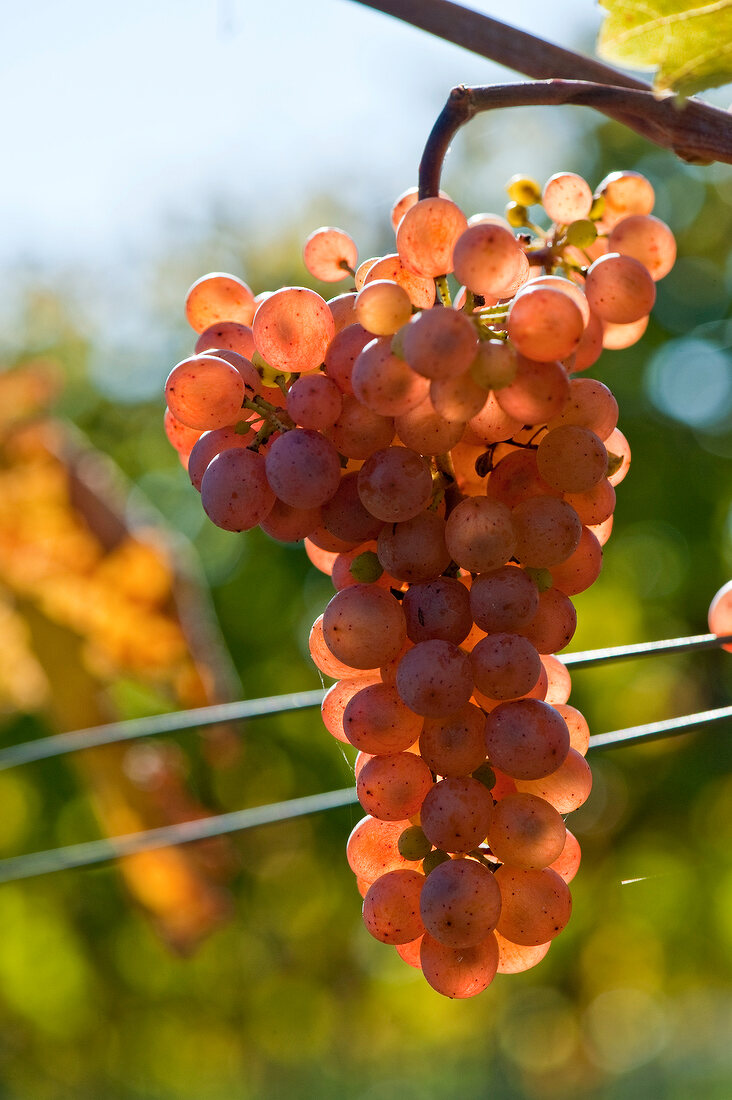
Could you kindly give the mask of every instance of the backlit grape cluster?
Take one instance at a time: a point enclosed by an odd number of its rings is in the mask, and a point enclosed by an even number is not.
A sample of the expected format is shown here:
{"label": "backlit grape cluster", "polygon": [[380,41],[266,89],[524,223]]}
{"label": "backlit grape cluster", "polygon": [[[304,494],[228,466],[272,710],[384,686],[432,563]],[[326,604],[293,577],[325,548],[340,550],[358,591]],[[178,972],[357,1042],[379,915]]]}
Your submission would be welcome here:
{"label": "backlit grape cluster", "polygon": [[670,271],[676,252],[671,230],[652,215],[653,187],[636,172],[613,173],[594,193],[581,177],[564,171],[540,187],[525,177],[510,180],[507,214],[466,216],[446,195],[419,200],[412,189],[394,205],[395,252],[359,263],[353,240],[339,229],[320,228],[305,242],[304,261],[311,275],[328,283],[350,278],[356,287],[328,301],[309,288],[289,287],[256,296],[233,275],[207,274],[189,290],[185,311],[198,336],[194,355],[175,366],[166,383],[166,427],[213,522],[232,532],[259,526],[274,539],[304,542],[313,564],[331,576],[337,592],[311,630],[310,649],[317,668],[336,682],[323,701],[323,721],[333,736],[357,750],[357,794],[366,814],[348,840],[347,856],[363,896],[365,926],[449,997],[469,997],[486,988],[497,971],[514,974],[538,963],[571,915],[569,883],[579,865],[579,846],[563,820],[590,795],[587,722],[568,702],[571,678],[555,654],[570,642],[577,622],[571,596],[589,588],[601,570],[602,545],[610,535],[616,486],[627,473],[631,452],[617,425],[618,405],[606,385],[581,375],[606,349],[627,347],[641,336],[655,298],[655,281]]}

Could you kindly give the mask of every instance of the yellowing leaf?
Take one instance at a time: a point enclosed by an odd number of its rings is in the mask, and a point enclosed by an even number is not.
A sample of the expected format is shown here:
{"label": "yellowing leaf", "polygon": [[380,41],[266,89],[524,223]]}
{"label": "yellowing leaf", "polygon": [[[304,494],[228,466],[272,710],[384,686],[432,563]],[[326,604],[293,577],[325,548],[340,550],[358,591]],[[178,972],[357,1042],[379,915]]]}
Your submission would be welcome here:
{"label": "yellowing leaf", "polygon": [[654,86],[656,92],[671,91],[686,95],[732,81],[732,0],[691,3],[687,0],[600,0],[608,12],[600,32],[597,47],[598,54],[609,62],[633,69],[657,70]]}

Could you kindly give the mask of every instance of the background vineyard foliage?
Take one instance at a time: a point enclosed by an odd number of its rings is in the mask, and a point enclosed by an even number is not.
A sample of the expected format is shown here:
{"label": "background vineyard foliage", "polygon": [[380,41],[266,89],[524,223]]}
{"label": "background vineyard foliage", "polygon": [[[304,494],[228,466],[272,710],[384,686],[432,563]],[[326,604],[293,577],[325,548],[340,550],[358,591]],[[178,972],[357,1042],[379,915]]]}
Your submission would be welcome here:
{"label": "background vineyard foliage", "polygon": [[[188,959],[169,952],[112,867],[0,886],[0,1097],[41,1099],[113,1097],[120,1100],[357,1098],[499,1096],[503,1099],[728,1098],[732,1081],[732,832],[729,730],[719,730],[594,756],[594,796],[574,817],[584,852],[571,925],[539,968],[466,1003],[444,1001],[361,929],[359,900],[344,858],[344,840],[359,815],[355,808],[259,829],[238,838],[233,917]],[[681,246],[677,269],[660,285],[656,314],[640,347],[606,355],[595,374],[615,390],[633,453],[632,473],[620,489],[616,523],[599,585],[576,599],[580,622],[573,649],[703,631],[709,598],[732,571],[732,320],[728,319],[732,271],[725,245],[732,232],[732,176],[727,170],[686,168],[611,125],[594,130],[586,122],[572,163],[557,164],[597,181],[610,169],[634,166],[658,186],[658,214],[674,226]],[[41,353],[59,363],[67,386],[57,405],[103,453],[110,454],[173,526],[191,536],[201,556],[223,633],[247,698],[319,686],[319,679],[305,656],[308,627],[331,592],[328,582],[308,566],[302,551],[270,542],[259,532],[233,537],[203,523],[197,498],[162,434],[160,401],[111,400],[95,387],[95,350],[63,292],[47,285],[30,289],[24,317],[16,318],[19,362]],[[240,755],[225,767],[211,768],[195,734],[177,736],[190,786],[200,800],[223,811],[350,785],[349,761],[310,712],[247,722]],[[308,283],[297,244],[321,220],[353,228],[336,202],[323,195],[255,255],[247,246],[247,224],[214,224],[195,256],[171,247],[149,279],[159,290],[156,322],[171,350],[168,362],[147,362],[144,339],[132,351],[159,379],[191,346],[180,308],[187,283],[206,269],[236,270],[257,289]],[[596,732],[728,703],[732,686],[730,656],[708,654],[629,663],[575,674],[573,698]],[[65,762],[50,761],[0,775],[0,854],[5,856],[97,836],[88,789]],[[445,186],[471,212],[488,173],[480,122],[453,156]],[[52,732],[28,706],[2,722],[3,744]],[[149,696],[124,690],[115,696],[123,714],[146,713]],[[387,210],[382,210],[380,248],[388,250]]]}

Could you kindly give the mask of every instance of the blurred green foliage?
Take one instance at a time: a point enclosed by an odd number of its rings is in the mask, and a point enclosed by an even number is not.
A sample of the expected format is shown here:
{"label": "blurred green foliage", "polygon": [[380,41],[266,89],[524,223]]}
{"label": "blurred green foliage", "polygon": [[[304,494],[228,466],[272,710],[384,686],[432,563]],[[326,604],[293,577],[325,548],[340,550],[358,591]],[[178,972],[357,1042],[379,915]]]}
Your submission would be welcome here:
{"label": "blurred green foliage", "polygon": [[[173,957],[127,898],[113,867],[0,886],[0,1097],[10,1100],[311,1100],[371,1100],[494,1097],[503,1100],[632,1100],[640,1098],[727,1100],[732,1093],[732,746],[729,725],[650,745],[595,754],[593,797],[570,821],[584,851],[571,924],[536,971],[498,980],[474,1002],[445,1001],[361,927],[359,897],[344,857],[344,840],[360,814],[353,808],[254,830],[236,839],[241,861],[234,918],[190,959]],[[629,166],[647,173],[658,190],[657,212],[677,230],[681,254],[676,272],[660,285],[657,313],[639,347],[606,355],[592,373],[614,389],[634,455],[631,473],[619,489],[615,528],[598,585],[576,599],[580,623],[573,649],[705,631],[706,606],[732,568],[732,388],[729,241],[732,227],[732,176],[727,170],[687,168],[609,124],[578,144],[572,168],[596,184],[608,170]],[[259,532],[237,537],[213,530],[161,430],[162,383],[169,368],[193,343],[181,319],[185,289],[203,270],[234,270],[259,290],[307,281],[297,249],[316,221],[297,221],[276,240],[249,249],[246,225],[216,225],[196,252],[173,249],[149,275],[149,317],[117,363],[101,362],[94,336],[83,330],[61,287],[34,288],[17,323],[18,358],[41,351],[59,357],[68,375],[62,410],[128,474],[171,524],[191,537],[203,560],[223,631],[247,698],[319,686],[306,646],[309,626],[331,594],[329,582],[309,566],[301,549],[274,544]],[[353,772],[341,746],[327,736],[315,711],[247,722],[241,759],[229,769],[209,772],[192,733],[175,738],[190,757],[191,784],[222,811],[349,785]],[[732,661],[727,653],[708,653],[625,663],[575,673],[573,699],[596,733],[730,702]],[[96,833],[86,795],[64,762],[50,761],[0,775],[0,856],[89,839]],[[456,152],[444,185],[459,202],[487,175],[473,142],[466,153]],[[15,716],[2,727],[4,744],[37,734],[37,719]],[[148,379],[148,401],[124,392],[127,371],[132,385]],[[384,209],[381,248],[391,248]],[[339,224],[334,204],[326,220]]]}

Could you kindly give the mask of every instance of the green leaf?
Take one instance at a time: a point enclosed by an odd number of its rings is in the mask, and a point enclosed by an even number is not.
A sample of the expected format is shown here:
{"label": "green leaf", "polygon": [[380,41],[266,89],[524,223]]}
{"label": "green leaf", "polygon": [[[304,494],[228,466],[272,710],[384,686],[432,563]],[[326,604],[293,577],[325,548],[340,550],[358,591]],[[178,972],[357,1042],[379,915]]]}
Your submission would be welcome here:
{"label": "green leaf", "polygon": [[732,81],[732,0],[714,0],[692,3],[687,0],[600,0],[608,12],[600,32],[597,47],[598,54],[605,60],[628,68],[657,71],[653,87],[656,92],[673,92],[687,95]]}

